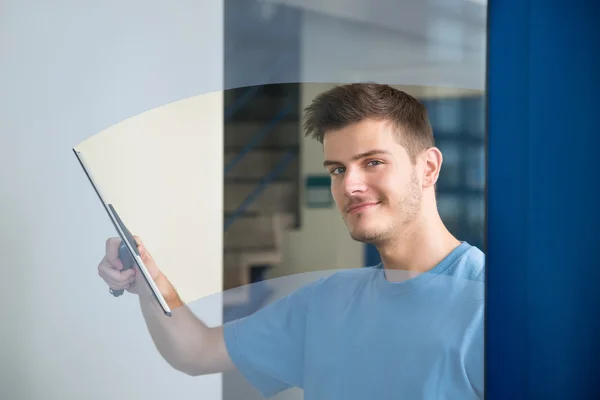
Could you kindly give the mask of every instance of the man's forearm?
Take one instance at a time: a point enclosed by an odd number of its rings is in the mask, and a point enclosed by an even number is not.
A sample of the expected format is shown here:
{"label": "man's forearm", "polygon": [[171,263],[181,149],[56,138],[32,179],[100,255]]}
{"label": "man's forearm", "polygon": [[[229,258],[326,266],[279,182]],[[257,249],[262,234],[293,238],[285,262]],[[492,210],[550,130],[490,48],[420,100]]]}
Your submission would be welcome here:
{"label": "man's forearm", "polygon": [[155,298],[150,294],[143,294],[139,296],[141,309],[150,334],[157,349],[163,358],[173,367],[178,370],[191,375],[196,375],[204,373],[204,363],[209,361],[210,342],[210,330],[202,321],[198,319],[182,301],[174,290],[169,290],[169,294],[165,295],[165,299],[172,311],[172,317],[166,316]]}

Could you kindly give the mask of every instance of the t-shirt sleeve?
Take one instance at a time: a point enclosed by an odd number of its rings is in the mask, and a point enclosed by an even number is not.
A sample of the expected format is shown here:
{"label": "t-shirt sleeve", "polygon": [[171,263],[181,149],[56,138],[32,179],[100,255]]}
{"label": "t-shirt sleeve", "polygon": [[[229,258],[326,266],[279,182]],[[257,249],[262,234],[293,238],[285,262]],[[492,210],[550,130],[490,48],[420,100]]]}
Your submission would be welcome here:
{"label": "t-shirt sleeve", "polygon": [[251,315],[224,324],[224,337],[229,356],[238,369],[252,385],[266,397],[270,397],[277,393],[292,387],[302,388],[303,380],[304,349],[306,324],[309,311],[310,301],[313,291],[318,282],[314,282],[300,288],[268,305]]}

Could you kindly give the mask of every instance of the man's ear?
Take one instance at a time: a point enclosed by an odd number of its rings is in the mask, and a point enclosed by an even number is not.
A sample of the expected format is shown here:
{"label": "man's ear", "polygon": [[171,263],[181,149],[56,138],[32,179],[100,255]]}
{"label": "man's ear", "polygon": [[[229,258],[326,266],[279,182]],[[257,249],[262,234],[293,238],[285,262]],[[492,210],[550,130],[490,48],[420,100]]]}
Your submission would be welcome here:
{"label": "man's ear", "polygon": [[443,160],[443,156],[440,150],[436,147],[432,147],[427,149],[424,153],[424,164],[423,187],[434,187],[437,182],[441,168]]}

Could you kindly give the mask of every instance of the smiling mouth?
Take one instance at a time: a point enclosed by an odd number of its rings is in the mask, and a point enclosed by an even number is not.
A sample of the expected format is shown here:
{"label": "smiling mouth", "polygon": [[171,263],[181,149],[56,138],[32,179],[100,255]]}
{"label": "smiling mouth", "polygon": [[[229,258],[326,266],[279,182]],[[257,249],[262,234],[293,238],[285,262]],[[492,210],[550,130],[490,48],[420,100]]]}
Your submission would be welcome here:
{"label": "smiling mouth", "polygon": [[378,202],[372,202],[368,203],[363,203],[355,205],[349,208],[348,207],[347,213],[350,214],[359,213],[365,211],[378,205],[380,203]]}

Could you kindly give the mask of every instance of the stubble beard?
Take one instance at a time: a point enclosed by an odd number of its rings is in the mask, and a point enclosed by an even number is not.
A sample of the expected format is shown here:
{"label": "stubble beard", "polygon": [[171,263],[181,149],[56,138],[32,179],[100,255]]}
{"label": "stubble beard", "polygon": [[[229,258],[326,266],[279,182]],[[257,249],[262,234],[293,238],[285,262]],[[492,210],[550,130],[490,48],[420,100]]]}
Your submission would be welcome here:
{"label": "stubble beard", "polygon": [[[348,222],[344,220],[352,239],[356,241],[375,245],[401,238],[408,228],[416,219],[420,210],[422,197],[418,180],[414,171],[411,173],[411,180],[407,187],[406,195],[400,200],[398,200],[394,209],[394,216],[389,217],[387,223],[381,222],[375,226],[359,230],[353,230],[348,226]],[[370,217],[366,215],[358,215],[358,219]]]}

